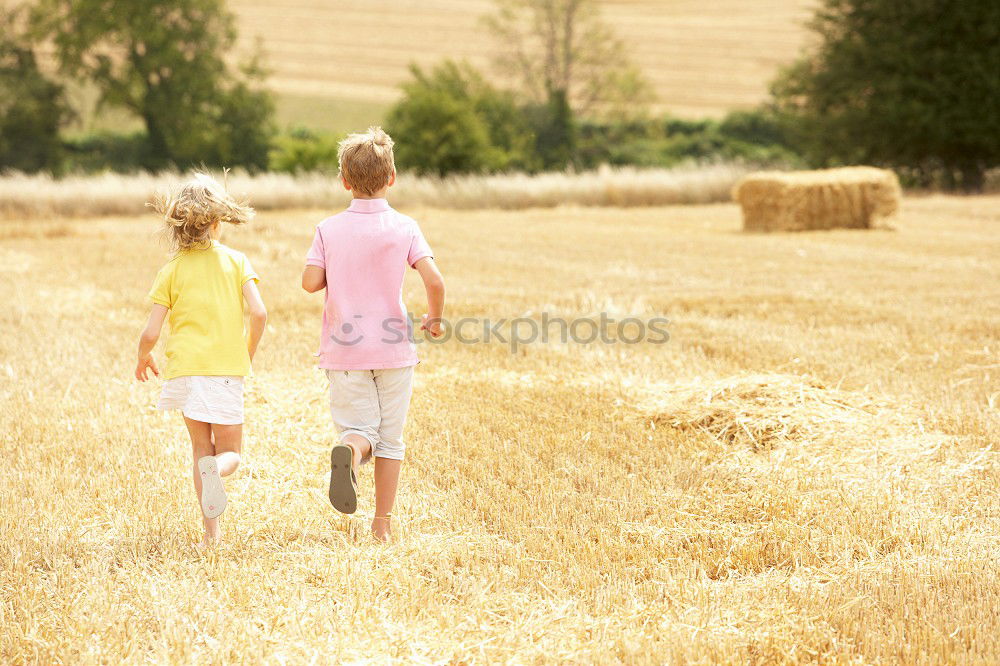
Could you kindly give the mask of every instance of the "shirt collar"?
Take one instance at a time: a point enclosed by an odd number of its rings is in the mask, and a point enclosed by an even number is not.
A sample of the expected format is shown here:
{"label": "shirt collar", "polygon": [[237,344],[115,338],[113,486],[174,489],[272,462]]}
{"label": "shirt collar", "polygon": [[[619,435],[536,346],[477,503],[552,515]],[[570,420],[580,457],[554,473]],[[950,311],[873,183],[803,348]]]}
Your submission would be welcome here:
{"label": "shirt collar", "polygon": [[363,213],[372,213],[388,211],[391,208],[385,198],[371,199],[362,199],[354,198],[351,203],[348,209],[349,211]]}

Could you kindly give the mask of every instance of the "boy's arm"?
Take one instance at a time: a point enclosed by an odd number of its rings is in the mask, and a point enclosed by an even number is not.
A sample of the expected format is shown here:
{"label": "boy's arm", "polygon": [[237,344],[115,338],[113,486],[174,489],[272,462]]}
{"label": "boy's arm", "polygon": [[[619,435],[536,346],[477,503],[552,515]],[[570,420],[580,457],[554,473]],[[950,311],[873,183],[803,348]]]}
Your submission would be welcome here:
{"label": "boy's arm", "polygon": [[304,270],[302,276],[302,288],[311,294],[326,287],[326,272],[324,268],[313,265],[307,265]]}
{"label": "boy's arm", "polygon": [[147,370],[152,370],[153,374],[159,377],[159,372],[151,353],[157,342],[168,311],[166,306],[156,303],[152,308],[147,324],[140,336],[138,351],[138,360],[134,376],[141,381],[147,381]]}
{"label": "boy's arm", "polygon": [[445,298],[445,287],[443,279],[437,267],[433,257],[425,257],[416,262],[414,266],[424,283],[428,301],[428,312],[422,318],[421,329],[427,331],[434,337],[439,337],[442,333],[442,320]]}
{"label": "boy's arm", "polygon": [[249,356],[252,362],[265,329],[267,317],[267,312],[254,279],[249,279],[244,284],[242,290],[248,308],[250,323],[250,330],[247,344]]}

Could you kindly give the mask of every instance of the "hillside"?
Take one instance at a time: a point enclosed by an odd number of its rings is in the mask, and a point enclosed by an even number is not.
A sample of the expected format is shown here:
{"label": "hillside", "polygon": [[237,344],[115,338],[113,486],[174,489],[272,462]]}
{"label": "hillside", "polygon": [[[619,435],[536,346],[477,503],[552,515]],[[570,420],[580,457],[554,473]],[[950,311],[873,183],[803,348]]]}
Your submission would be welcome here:
{"label": "hillside", "polygon": [[[307,107],[317,98],[386,104],[396,98],[398,83],[406,78],[410,62],[428,65],[447,57],[464,58],[481,67],[488,68],[492,50],[498,47],[480,25],[480,17],[493,10],[493,0],[344,0],[335,4],[318,0],[293,0],[281,4],[260,0],[231,0],[230,5],[240,18],[242,48],[247,48],[262,39],[275,90]],[[717,116],[732,108],[751,106],[762,100],[778,67],[792,59],[809,37],[803,26],[816,0],[719,0],[709,3],[696,0],[602,0],[604,17],[628,43],[634,58],[655,86],[660,109],[684,116]]]}

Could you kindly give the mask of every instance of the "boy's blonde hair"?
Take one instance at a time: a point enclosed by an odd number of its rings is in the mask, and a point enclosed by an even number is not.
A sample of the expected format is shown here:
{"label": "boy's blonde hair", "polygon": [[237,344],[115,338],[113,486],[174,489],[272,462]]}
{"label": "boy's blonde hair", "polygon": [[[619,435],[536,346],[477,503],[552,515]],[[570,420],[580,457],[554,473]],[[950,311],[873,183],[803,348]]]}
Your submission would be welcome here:
{"label": "boy's blonde hair", "polygon": [[352,134],[339,143],[338,158],[341,177],[349,184],[354,191],[361,195],[370,196],[387,186],[394,171],[393,140],[379,127],[370,127],[367,132]]}
{"label": "boy's blonde hair", "polygon": [[156,212],[163,216],[166,226],[165,230],[176,250],[204,248],[210,244],[210,231],[217,223],[226,222],[235,225],[245,224],[254,218],[255,211],[244,202],[238,201],[229,195],[224,186],[207,174],[198,172],[187,183],[172,191],[156,193],[149,204]]}

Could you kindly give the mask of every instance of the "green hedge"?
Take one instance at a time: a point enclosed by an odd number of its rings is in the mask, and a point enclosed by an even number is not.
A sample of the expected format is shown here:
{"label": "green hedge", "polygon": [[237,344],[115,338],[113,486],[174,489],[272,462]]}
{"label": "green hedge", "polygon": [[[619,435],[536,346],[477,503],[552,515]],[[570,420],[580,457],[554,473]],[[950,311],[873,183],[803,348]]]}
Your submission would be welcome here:
{"label": "green hedge", "polygon": [[60,171],[90,173],[108,170],[119,173],[127,173],[152,169],[154,165],[145,132],[141,131],[124,134],[103,131],[64,139],[63,162]]}
{"label": "green hedge", "polygon": [[[480,88],[464,99],[460,95],[434,96],[423,90],[393,112],[388,130],[395,134],[397,163],[401,169],[426,173],[452,173],[518,171],[534,172],[544,169],[560,169],[567,165],[587,169],[605,164],[650,167],[670,167],[686,161],[738,160],[762,166],[803,166],[781,121],[767,111],[739,111],[718,120],[685,120],[671,117],[625,123],[553,121],[559,117],[548,108],[515,106],[510,98]],[[129,172],[152,168],[153,161],[144,132],[125,134],[101,132],[64,140],[63,160],[59,171],[92,172],[107,170]],[[268,155],[268,170],[287,173],[322,172],[336,175],[339,135],[296,127],[274,137]]]}
{"label": "green hedge", "polygon": [[690,160],[739,160],[763,166],[780,165],[800,166],[802,161],[794,149],[787,129],[780,119],[765,110],[733,112],[720,121],[700,119],[688,120],[669,117],[664,119],[624,124],[581,123],[578,156],[578,164],[584,168],[592,168],[601,164],[668,167]]}

